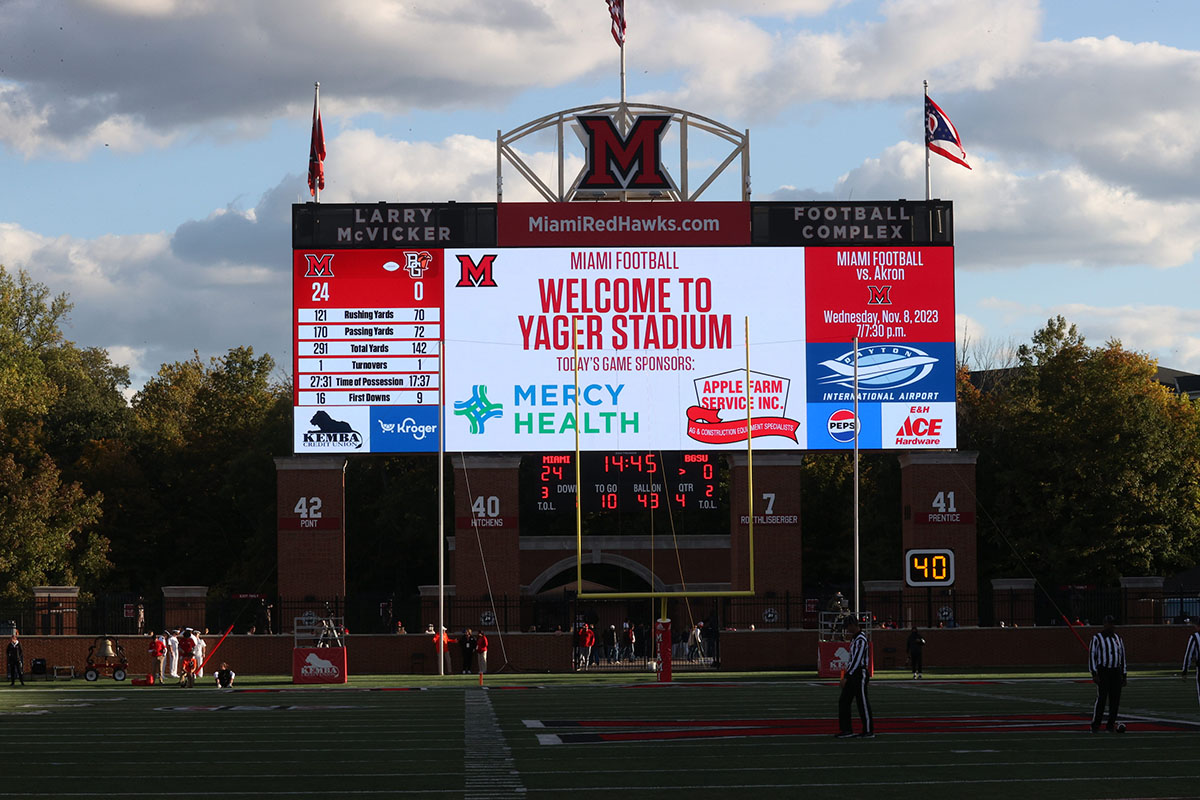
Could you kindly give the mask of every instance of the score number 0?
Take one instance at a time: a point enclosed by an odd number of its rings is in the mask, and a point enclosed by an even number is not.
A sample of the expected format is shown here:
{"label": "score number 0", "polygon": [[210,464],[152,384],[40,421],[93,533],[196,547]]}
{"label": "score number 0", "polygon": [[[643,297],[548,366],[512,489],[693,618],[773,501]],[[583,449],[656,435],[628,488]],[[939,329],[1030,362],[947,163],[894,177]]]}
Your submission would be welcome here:
{"label": "score number 0", "polygon": [[905,574],[906,584],[911,587],[952,586],[955,580],[954,554],[951,549],[912,549],[905,553]]}

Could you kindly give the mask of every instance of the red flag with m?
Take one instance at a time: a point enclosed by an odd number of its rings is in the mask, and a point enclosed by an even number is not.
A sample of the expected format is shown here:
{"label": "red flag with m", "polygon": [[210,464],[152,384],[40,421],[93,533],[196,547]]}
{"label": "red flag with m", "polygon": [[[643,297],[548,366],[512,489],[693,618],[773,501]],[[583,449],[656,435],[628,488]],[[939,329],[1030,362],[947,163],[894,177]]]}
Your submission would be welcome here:
{"label": "red flag with m", "polygon": [[313,119],[310,146],[310,155],[308,175],[308,183],[310,194],[319,199],[319,191],[325,188],[325,181],[323,164],[326,154],[322,123],[319,106],[319,82],[315,89]]}

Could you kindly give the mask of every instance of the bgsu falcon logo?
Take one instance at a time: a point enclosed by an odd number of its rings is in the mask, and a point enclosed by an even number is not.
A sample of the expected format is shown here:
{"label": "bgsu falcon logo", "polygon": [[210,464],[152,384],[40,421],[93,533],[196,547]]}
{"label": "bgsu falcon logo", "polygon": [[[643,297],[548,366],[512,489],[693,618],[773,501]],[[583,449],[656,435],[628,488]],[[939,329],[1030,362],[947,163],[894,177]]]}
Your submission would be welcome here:
{"label": "bgsu falcon logo", "polygon": [[419,252],[405,252],[405,263],[404,267],[409,276],[414,279],[421,279],[425,271],[430,267],[433,257],[429,252],[423,251]]}

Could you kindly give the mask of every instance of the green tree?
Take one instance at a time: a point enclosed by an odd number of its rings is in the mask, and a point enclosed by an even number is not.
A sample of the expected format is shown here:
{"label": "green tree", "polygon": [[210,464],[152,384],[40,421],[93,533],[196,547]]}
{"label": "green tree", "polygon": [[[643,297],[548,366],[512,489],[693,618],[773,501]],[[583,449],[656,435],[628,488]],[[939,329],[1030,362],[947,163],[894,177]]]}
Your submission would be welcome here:
{"label": "green tree", "polygon": [[[60,468],[63,456],[57,445],[73,437],[77,445],[87,424],[86,401],[69,395],[74,387],[88,392],[81,380],[67,380],[92,370],[93,377],[107,359],[94,351],[81,351],[64,339],[60,327],[71,307],[64,294],[52,297],[47,287],[32,280],[23,270],[15,276],[0,266],[0,594],[10,601],[28,597],[31,586],[52,582],[88,585],[108,571],[108,540],[97,531],[102,496],[64,478]],[[110,369],[109,373],[119,382],[122,371]]]}
{"label": "green tree", "polygon": [[[237,347],[205,364],[200,358],[164,365],[134,398],[134,448],[127,454],[112,452],[94,455],[114,459],[131,479],[130,491],[122,494],[122,507],[130,516],[118,558],[123,576],[132,589],[178,582],[203,584],[221,588],[256,588],[273,575],[275,556],[275,481],[274,454],[290,452],[290,387],[271,381],[275,363],[269,355],[255,356],[251,347]],[[141,494],[154,498],[152,502],[141,501]],[[129,464],[127,455],[133,455],[137,465]]]}
{"label": "green tree", "polygon": [[1046,585],[1087,582],[1114,585],[1120,575],[1164,574],[1195,563],[1200,545],[1200,413],[1196,404],[1177,396],[1156,381],[1156,364],[1144,355],[1128,351],[1115,339],[1098,348],[1088,347],[1080,334],[1060,316],[1052,319],[1018,350],[1018,366],[986,393],[960,380],[960,447],[980,450],[977,478],[981,515],[981,573],[1025,575],[1021,561]]}

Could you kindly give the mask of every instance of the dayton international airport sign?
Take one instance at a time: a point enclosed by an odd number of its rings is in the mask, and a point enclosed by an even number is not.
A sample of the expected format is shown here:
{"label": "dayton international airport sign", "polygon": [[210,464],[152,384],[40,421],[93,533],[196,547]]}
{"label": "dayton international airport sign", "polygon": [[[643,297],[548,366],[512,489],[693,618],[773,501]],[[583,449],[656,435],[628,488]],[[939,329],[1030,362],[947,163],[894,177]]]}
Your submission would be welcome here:
{"label": "dayton international airport sign", "polygon": [[622,202],[456,204],[310,204],[293,206],[293,301],[294,449],[297,454],[436,452],[443,432],[447,451],[545,452],[581,449],[605,451],[745,449],[748,434],[757,450],[849,449],[854,443],[854,339],[858,339],[859,446],[867,450],[944,449],[956,447],[952,209],[946,201],[876,203]]}

